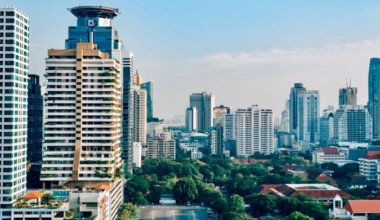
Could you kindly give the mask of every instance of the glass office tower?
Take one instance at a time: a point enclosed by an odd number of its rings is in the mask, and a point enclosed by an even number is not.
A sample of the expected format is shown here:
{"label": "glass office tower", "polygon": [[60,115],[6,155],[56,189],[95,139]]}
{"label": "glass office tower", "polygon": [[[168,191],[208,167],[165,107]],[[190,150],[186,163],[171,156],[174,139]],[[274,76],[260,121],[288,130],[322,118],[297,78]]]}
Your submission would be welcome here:
{"label": "glass office tower", "polygon": [[119,38],[117,30],[112,26],[112,19],[119,14],[119,10],[114,8],[107,7],[101,6],[77,6],[79,7],[70,8],[69,11],[77,17],[77,26],[69,26],[68,39],[66,39],[66,49],[75,49],[78,42],[87,42],[96,44],[98,49],[101,51],[109,54],[111,58],[115,58],[121,61],[120,56],[120,52],[122,45],[121,41]]}

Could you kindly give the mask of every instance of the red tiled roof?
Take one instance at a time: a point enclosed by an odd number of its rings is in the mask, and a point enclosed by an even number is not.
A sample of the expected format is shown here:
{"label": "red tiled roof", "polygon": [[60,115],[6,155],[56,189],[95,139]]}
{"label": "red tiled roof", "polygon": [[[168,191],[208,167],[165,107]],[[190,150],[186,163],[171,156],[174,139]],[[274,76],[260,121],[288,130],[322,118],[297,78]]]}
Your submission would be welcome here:
{"label": "red tiled roof", "polygon": [[326,154],[339,154],[339,152],[337,148],[335,147],[323,147],[325,148],[321,148],[323,153]]}
{"label": "red tiled roof", "polygon": [[352,213],[380,213],[380,200],[349,200],[344,207],[344,208]]}
{"label": "red tiled roof", "polygon": [[365,156],[361,158],[368,159],[380,159],[380,151],[368,151],[366,156]]}
{"label": "red tiled roof", "polygon": [[33,191],[34,192],[30,192],[26,194],[21,198],[25,199],[38,199],[43,197],[43,194],[42,193]]}
{"label": "red tiled roof", "polygon": [[299,187],[296,189],[294,189],[284,184],[265,184],[261,186],[261,188],[260,193],[265,194],[269,194],[277,196],[283,196],[294,197],[300,194],[303,194],[315,199],[333,198],[337,195],[341,196],[343,198],[351,197],[352,196],[348,193],[344,191],[337,189],[339,190],[327,190],[316,188],[318,187],[310,186]]}

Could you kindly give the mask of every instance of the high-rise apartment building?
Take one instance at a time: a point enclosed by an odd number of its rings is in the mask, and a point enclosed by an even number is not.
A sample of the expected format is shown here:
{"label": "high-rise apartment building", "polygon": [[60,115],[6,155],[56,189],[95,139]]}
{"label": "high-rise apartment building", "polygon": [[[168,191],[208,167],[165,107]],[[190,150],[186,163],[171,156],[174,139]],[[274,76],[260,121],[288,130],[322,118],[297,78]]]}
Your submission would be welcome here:
{"label": "high-rise apartment building", "polygon": [[289,100],[287,100],[285,105],[285,109],[282,111],[281,116],[280,129],[279,129],[280,131],[289,132],[290,125],[289,112]]}
{"label": "high-rise apartment building", "polygon": [[136,87],[136,72],[134,55],[130,52],[128,52],[123,55],[123,106],[122,117],[123,115],[122,126],[123,127],[122,146],[123,151],[122,155],[125,165],[125,172],[131,171],[133,167],[133,143],[135,142],[134,121],[135,116],[134,111],[134,91]]}
{"label": "high-rise apartment building", "polygon": [[302,83],[296,83],[295,82],[294,87],[291,88],[289,99],[289,132],[297,134],[298,124],[298,94],[301,92],[306,91],[306,89],[303,85]]}
{"label": "high-rise apartment building", "polygon": [[[52,49],[48,51],[48,57],[46,61],[46,70],[47,90],[45,106],[46,111],[44,127],[43,162],[40,178],[46,188],[63,187],[79,191],[81,195],[95,192],[94,196],[106,191],[111,195],[107,206],[109,211],[103,215],[102,219],[115,219],[120,205],[123,200],[123,162],[121,158],[122,114],[122,92],[121,41],[117,38],[117,33],[110,21],[118,14],[118,10],[113,8],[98,6],[81,6],[69,9],[77,18],[77,27],[69,27],[69,37],[66,41],[66,49],[58,50]],[[86,217],[79,208],[75,213],[75,217]],[[91,198],[96,201],[97,197]]]}
{"label": "high-rise apartment building", "polygon": [[141,89],[142,89],[146,90],[147,96],[147,121],[152,121],[154,117],[153,110],[153,81],[150,81],[143,83],[140,85]]}
{"label": "high-rise apartment building", "polygon": [[222,105],[221,105],[213,108],[213,114],[214,116],[213,121],[213,125],[215,126],[219,125],[223,126],[224,124],[225,115],[230,113],[230,108],[226,106]]}
{"label": "high-rise apartment building", "polygon": [[135,137],[134,138],[134,142],[139,142],[143,144],[145,144],[147,140],[146,141],[147,129],[147,92],[139,87],[136,87],[134,91],[133,90],[134,98],[134,105],[133,103],[134,109],[134,130],[133,132]]}
{"label": "high-rise apartment building", "polygon": [[213,127],[210,128],[209,135],[209,140],[210,152],[208,152],[212,155],[222,155],[224,151],[223,131],[223,128],[219,123],[217,126]]}
{"label": "high-rise apartment building", "polygon": [[170,132],[164,132],[159,135],[159,136],[151,138],[149,138],[147,145],[147,157],[151,159],[160,158],[164,158],[170,160],[175,160],[176,158],[176,142],[175,140],[171,138],[171,136]]}
{"label": "high-rise apartment building", "polygon": [[197,118],[198,116],[196,107],[190,107],[186,109],[186,119],[185,124],[186,130],[190,132],[192,131],[196,131],[198,128],[198,120]]}
{"label": "high-rise apartment building", "polygon": [[357,88],[355,87],[351,87],[351,85],[347,85],[346,88],[343,88],[339,89],[339,106],[346,105],[353,105],[353,106],[357,105]]}
{"label": "high-rise apartment building", "polygon": [[376,141],[380,141],[380,58],[371,58],[370,63],[369,69],[368,86],[368,110],[371,116],[373,123],[373,140]]}
{"label": "high-rise apartment building", "polygon": [[259,109],[257,105],[251,107],[246,109],[238,109],[236,112],[236,141],[237,155],[246,157],[252,155],[257,152],[268,155],[274,152],[274,137],[273,118],[273,114],[272,110],[268,109]]}
{"label": "high-rise apartment building", "polygon": [[370,115],[367,109],[363,106],[342,105],[336,112],[334,119],[334,139],[338,141],[357,142],[361,143],[368,142],[372,141],[372,120]]}
{"label": "high-rise apartment building", "polygon": [[320,120],[320,146],[324,147],[325,146],[329,146],[332,144],[334,137],[334,112],[326,111],[325,111],[321,117]]}
{"label": "high-rise apartment building", "polygon": [[37,163],[41,163],[42,159],[42,136],[43,130],[42,132],[43,126],[43,98],[41,92],[40,79],[39,75],[29,74],[28,85],[28,131],[27,158],[32,164]]}
{"label": "high-rise apartment building", "polygon": [[320,104],[319,91],[313,90],[305,90],[307,91],[302,91],[298,93],[297,98],[298,96],[297,103],[297,118],[298,116],[297,125],[297,136],[298,140],[311,143],[319,142],[320,126],[319,120],[320,118],[319,112]]}
{"label": "high-rise apartment building", "polygon": [[29,58],[29,19],[26,14],[14,7],[0,8],[0,46],[1,50],[0,55],[0,86],[1,90],[0,101],[0,148],[2,153],[0,159],[1,164],[0,187],[0,219],[11,219],[11,213],[10,209],[13,203],[25,193],[26,189],[27,142],[28,84]]}
{"label": "high-rise apartment building", "polygon": [[190,107],[196,107],[197,111],[197,117],[198,121],[197,126],[198,124],[198,130],[203,131],[207,131],[208,128],[213,126],[213,109],[215,105],[215,95],[204,92],[201,92],[203,93],[193,93],[190,97]]}

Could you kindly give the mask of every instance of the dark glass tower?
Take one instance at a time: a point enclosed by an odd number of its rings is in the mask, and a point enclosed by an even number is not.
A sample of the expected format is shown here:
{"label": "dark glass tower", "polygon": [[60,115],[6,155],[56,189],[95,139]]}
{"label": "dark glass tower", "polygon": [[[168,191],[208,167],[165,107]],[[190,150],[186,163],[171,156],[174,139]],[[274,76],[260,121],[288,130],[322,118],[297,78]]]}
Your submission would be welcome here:
{"label": "dark glass tower", "polygon": [[77,26],[70,26],[69,28],[68,39],[66,39],[66,49],[75,49],[78,42],[88,42],[96,44],[98,49],[109,54],[113,58],[120,60],[121,41],[120,41],[117,30],[112,26],[112,19],[118,15],[119,13],[118,9],[108,7],[98,6],[80,6],[68,9],[71,13],[77,17]]}
{"label": "dark glass tower", "polygon": [[154,117],[153,112],[153,82],[151,81],[143,83],[140,85],[141,89],[142,89],[146,90],[147,94],[147,118],[148,122],[153,120]]}
{"label": "dark glass tower", "polygon": [[370,63],[369,69],[368,86],[368,110],[372,118],[373,124],[373,140],[376,141],[380,141],[380,58],[371,58]]}
{"label": "dark glass tower", "polygon": [[293,88],[292,86],[289,99],[289,112],[290,126],[289,130],[291,133],[295,133],[297,132],[298,124],[298,103],[297,98],[298,100],[298,94],[302,91],[306,91],[306,88],[302,86],[304,85],[301,83],[295,83]]}
{"label": "dark glass tower", "polygon": [[28,115],[27,148],[27,159],[30,163],[34,164],[36,163],[40,163],[42,159],[42,143],[43,113],[43,98],[41,94],[40,77],[37,75],[29,74],[28,85]]}

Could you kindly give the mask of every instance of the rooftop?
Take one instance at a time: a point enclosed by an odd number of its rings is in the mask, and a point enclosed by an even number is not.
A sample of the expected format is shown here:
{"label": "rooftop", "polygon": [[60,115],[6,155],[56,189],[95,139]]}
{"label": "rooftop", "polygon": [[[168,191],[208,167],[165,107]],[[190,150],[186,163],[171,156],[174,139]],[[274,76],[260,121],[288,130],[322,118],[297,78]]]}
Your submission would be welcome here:
{"label": "rooftop", "polygon": [[115,17],[119,14],[119,9],[115,8],[108,7],[102,6],[78,6],[76,7],[67,9],[75,16],[78,17],[96,17],[113,19]]}
{"label": "rooftop", "polygon": [[364,159],[380,159],[380,151],[368,151],[366,156],[362,157]]}
{"label": "rooftop", "polygon": [[339,154],[339,152],[337,148],[335,147],[325,147],[321,148],[321,149],[324,154]]}
{"label": "rooftop", "polygon": [[350,200],[346,203],[345,208],[345,209],[352,213],[380,213],[380,200]]}

